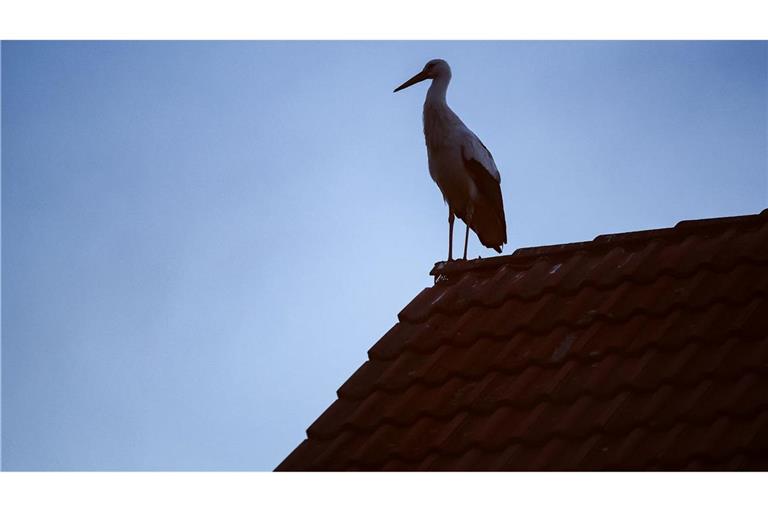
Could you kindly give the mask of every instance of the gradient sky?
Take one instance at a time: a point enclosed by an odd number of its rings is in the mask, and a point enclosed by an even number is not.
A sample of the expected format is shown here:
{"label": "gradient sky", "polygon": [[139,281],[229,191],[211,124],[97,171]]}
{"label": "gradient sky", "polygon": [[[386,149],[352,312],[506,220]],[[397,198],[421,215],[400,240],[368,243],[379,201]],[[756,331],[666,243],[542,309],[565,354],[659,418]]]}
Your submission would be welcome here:
{"label": "gradient sky", "polygon": [[[420,118],[426,82],[394,95],[391,90],[436,57],[445,58],[454,69],[448,103],[492,151],[501,173],[509,239],[506,255],[519,247],[587,240],[600,234],[672,226],[679,220],[756,213],[768,206],[768,47],[765,42],[65,42],[3,42],[2,49],[2,465],[5,470],[272,470],[304,437],[306,428],[334,400],[336,389],[366,360],[366,352],[396,321],[396,314],[430,281],[429,269],[447,253],[447,209],[428,173]],[[493,256],[472,237],[469,255]]]}

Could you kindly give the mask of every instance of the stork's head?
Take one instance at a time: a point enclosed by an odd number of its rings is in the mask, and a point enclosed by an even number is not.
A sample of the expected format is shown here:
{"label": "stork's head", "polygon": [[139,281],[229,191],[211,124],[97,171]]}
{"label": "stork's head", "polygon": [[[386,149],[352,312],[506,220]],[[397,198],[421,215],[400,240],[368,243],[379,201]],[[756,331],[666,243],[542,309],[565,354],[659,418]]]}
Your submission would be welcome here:
{"label": "stork's head", "polygon": [[393,92],[397,92],[410,86],[427,79],[450,78],[451,76],[451,71],[447,61],[440,59],[432,59],[424,66],[423,70],[396,88]]}

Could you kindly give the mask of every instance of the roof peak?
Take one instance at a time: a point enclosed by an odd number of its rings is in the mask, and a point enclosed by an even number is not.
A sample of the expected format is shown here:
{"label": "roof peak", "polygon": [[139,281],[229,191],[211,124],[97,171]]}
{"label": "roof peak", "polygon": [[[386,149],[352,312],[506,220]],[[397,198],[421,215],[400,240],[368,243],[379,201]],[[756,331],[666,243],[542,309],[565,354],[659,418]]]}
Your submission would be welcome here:
{"label": "roof peak", "polygon": [[471,260],[457,260],[436,262],[429,274],[435,277],[435,283],[451,276],[471,271],[482,271],[496,268],[502,264],[523,269],[529,268],[535,260],[541,257],[551,257],[583,250],[597,250],[620,245],[632,245],[653,239],[687,235],[699,232],[716,230],[730,226],[736,223],[766,222],[768,218],[768,207],[757,214],[680,221],[673,227],[662,228],[598,235],[592,240],[549,245],[518,248],[512,254],[487,258],[478,258]]}

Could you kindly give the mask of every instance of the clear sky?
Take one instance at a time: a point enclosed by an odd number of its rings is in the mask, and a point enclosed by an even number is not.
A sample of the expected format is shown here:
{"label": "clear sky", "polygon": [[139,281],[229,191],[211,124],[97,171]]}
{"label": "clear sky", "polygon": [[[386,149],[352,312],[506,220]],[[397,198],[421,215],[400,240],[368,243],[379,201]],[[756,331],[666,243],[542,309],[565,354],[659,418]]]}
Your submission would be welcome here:
{"label": "clear sky", "polygon": [[[2,44],[2,461],[5,470],[271,470],[304,438],[306,428],[334,399],[336,390],[366,358],[366,352],[396,321],[396,314],[430,281],[429,269],[447,253],[447,210],[427,170],[420,115],[427,82],[393,95],[391,90],[438,56],[453,67],[448,103],[491,150],[501,173],[509,240],[505,255],[519,247],[587,240],[599,234],[671,226],[679,220],[756,213],[768,206],[768,47],[765,42],[140,42],[6,42]],[[469,256],[495,255],[472,238]]]}

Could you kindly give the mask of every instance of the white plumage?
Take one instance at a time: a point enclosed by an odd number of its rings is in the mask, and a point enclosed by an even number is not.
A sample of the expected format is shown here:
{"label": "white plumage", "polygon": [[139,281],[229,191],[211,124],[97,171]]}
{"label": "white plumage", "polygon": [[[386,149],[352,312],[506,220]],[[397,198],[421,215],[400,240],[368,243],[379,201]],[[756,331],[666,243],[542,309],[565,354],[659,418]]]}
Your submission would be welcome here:
{"label": "white plumage", "polygon": [[454,214],[467,224],[464,248],[464,260],[467,256],[467,245],[469,229],[475,231],[482,244],[499,252],[507,241],[506,226],[500,184],[500,175],[491,154],[480,140],[446,104],[446,91],[451,78],[451,71],[447,61],[436,59],[428,62],[422,71],[398,87],[395,92],[427,79],[432,80],[424,105],[423,118],[430,174],[440,189],[449,208],[449,246],[448,261],[452,260],[452,245]]}

